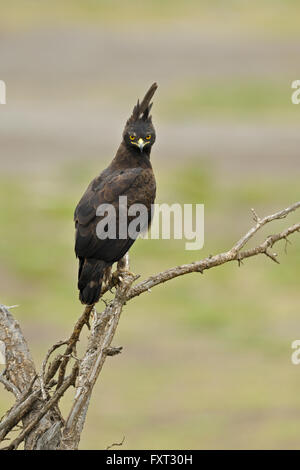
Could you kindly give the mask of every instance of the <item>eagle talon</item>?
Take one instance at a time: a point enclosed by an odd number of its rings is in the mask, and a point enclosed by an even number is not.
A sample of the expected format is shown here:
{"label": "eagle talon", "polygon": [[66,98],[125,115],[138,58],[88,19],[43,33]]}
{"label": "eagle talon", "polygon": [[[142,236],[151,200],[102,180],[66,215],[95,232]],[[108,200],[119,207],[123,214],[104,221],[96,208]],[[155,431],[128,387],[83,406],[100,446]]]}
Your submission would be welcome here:
{"label": "eagle talon", "polygon": [[128,270],[120,270],[119,273],[118,278],[120,282],[123,282],[123,277],[124,275],[128,275],[133,277],[136,278],[140,276],[138,276],[134,273]]}
{"label": "eagle talon", "polygon": [[135,278],[140,277],[134,273],[130,271],[127,271],[127,273],[131,276]]}
{"label": "eagle talon", "polygon": [[89,323],[91,319],[93,322],[96,316],[97,318],[97,311],[95,306],[94,305],[91,311],[90,316],[90,317],[88,321]]}

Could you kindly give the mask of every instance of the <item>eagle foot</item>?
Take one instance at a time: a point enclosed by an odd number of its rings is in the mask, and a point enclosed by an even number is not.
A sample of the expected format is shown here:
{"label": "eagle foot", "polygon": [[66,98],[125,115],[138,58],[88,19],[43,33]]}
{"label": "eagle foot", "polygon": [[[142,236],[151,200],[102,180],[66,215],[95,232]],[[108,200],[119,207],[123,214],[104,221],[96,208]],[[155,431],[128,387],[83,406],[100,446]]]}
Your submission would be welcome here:
{"label": "eagle foot", "polygon": [[128,270],[124,269],[125,270],[119,270],[117,274],[118,274],[117,276],[119,283],[122,283],[124,279],[123,278],[124,275],[128,275],[133,277],[134,278],[140,277],[138,276],[134,273]]}

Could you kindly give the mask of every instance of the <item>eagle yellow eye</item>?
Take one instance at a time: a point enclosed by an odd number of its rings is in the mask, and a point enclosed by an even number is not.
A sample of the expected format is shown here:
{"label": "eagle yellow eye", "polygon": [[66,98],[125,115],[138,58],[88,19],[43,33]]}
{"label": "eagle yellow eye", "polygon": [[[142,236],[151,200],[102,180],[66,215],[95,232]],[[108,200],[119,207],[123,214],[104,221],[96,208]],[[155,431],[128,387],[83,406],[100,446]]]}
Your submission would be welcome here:
{"label": "eagle yellow eye", "polygon": [[130,140],[135,140],[135,136],[134,135],[130,135]]}
{"label": "eagle yellow eye", "polygon": [[147,136],[146,134],[146,139],[149,140],[150,140],[151,136],[149,133]]}

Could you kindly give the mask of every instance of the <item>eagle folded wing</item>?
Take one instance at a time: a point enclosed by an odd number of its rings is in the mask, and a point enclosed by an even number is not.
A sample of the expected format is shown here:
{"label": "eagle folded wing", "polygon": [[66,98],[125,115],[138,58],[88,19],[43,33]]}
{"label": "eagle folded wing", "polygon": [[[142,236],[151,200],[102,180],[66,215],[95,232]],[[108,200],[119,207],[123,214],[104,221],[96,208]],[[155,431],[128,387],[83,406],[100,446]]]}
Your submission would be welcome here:
{"label": "eagle folded wing", "polygon": [[99,177],[91,183],[75,210],[74,218],[75,222],[76,232],[75,252],[78,257],[103,259],[108,261],[112,261],[118,256],[122,257],[130,247],[134,240],[128,239],[113,240],[108,238],[104,239],[100,239],[97,235],[96,230],[97,224],[101,218],[96,216],[98,207],[105,204],[110,204],[114,206],[118,218],[119,196],[125,195],[134,183],[136,179],[142,172],[143,168],[134,168],[127,170],[116,172],[104,179]]}

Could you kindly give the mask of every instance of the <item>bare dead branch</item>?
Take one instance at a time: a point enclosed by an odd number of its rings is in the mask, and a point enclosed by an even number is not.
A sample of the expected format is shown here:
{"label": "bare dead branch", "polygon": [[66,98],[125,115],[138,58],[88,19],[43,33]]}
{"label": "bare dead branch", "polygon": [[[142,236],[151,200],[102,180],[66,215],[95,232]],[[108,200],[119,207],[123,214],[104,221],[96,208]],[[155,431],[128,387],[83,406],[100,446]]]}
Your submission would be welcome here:
{"label": "bare dead branch", "polygon": [[0,382],[3,384],[7,391],[11,392],[18,398],[21,396],[20,392],[15,385],[5,378],[6,369],[0,375]]}
{"label": "bare dead branch", "polygon": [[19,324],[12,315],[7,307],[3,305],[0,305],[0,340],[5,343],[6,374],[6,378],[20,393],[28,388],[28,386],[31,382],[32,378],[36,375],[34,364],[31,355],[24,337],[21,331]]}
{"label": "bare dead branch", "polygon": [[[89,318],[90,320],[90,315],[94,308],[94,305],[86,306],[84,312],[78,320],[74,328],[73,332],[71,336],[67,342],[68,345],[64,354],[64,357],[59,367],[59,375],[57,387],[60,386],[65,376],[66,368],[71,356],[70,355],[74,350],[77,342],[78,342],[82,328],[86,324],[90,330]],[[108,291],[117,285],[120,281],[120,272],[126,271],[129,263],[128,256],[124,256],[118,263],[117,270],[111,274],[110,278],[107,284],[103,286],[101,292],[102,296]]]}
{"label": "bare dead branch", "polygon": [[31,408],[33,404],[40,395],[40,390],[35,390],[30,396],[20,402],[16,403],[9,412],[6,418],[1,421],[0,426],[0,443],[6,435],[11,431],[16,424],[22,420],[24,416],[28,413]]}
{"label": "bare dead branch", "polygon": [[67,341],[59,341],[59,342],[55,344],[49,349],[45,358],[42,365],[42,374],[41,374],[43,378],[44,378],[46,374],[45,373],[47,363],[52,353],[57,349],[63,345],[67,344]]}
{"label": "bare dead branch", "polygon": [[[264,241],[252,248],[245,249],[246,245],[263,226],[275,220],[282,219],[292,212],[300,208],[300,201],[285,209],[261,219],[252,208],[255,225],[228,251],[214,255],[192,263],[171,268],[150,277],[134,286],[132,285],[138,277],[129,272],[128,255],[122,260],[102,290],[102,296],[113,287],[117,287],[113,300],[105,302],[105,307],[102,313],[98,313],[93,305],[87,306],[75,325],[69,340],[58,342],[49,349],[43,362],[41,373],[38,377],[28,348],[19,326],[7,307],[0,305],[0,341],[5,342],[6,370],[0,376],[0,382],[16,396],[16,403],[6,414],[0,424],[0,441],[5,441],[8,433],[22,421],[23,429],[17,437],[5,449],[16,449],[24,439],[26,449],[77,449],[84,424],[92,392],[107,356],[117,355],[123,349],[111,347],[111,343],[118,325],[122,309],[126,302],[158,285],[177,277],[194,272],[203,273],[204,271],[231,261],[236,261],[240,264],[244,259],[263,254],[278,264],[278,256],[273,250],[273,246],[280,240],[285,240],[285,251],[290,235],[300,232],[300,222],[292,225],[278,233],[267,237]],[[58,407],[59,400],[71,385],[76,385],[75,398],[65,423]],[[81,360],[76,355],[76,345],[85,324],[91,329],[87,348]],[[67,346],[63,354],[56,356],[45,371],[51,354],[65,343]],[[65,378],[67,366],[72,357],[76,361],[69,376]],[[57,384],[55,391],[51,397],[51,388]],[[116,443],[109,447],[123,444],[124,440],[120,443]],[[58,371],[58,380],[53,379]],[[93,314],[90,327],[90,318],[92,310]]]}
{"label": "bare dead branch", "polygon": [[294,225],[275,235],[269,236],[263,243],[252,249],[244,251],[240,251],[246,244],[256,233],[262,227],[273,220],[285,218],[290,212],[294,211],[300,207],[300,201],[291,206],[274,214],[258,220],[255,226],[250,229],[229,251],[209,257],[199,261],[175,267],[151,276],[130,289],[127,296],[127,300],[134,298],[156,286],[179,276],[194,272],[201,272],[234,260],[238,260],[239,264],[243,259],[263,253],[268,255],[269,257],[276,258],[268,253],[268,248],[270,248],[277,242],[283,239],[287,240],[287,237],[296,232],[299,232],[300,227],[300,223]]}
{"label": "bare dead branch", "polygon": [[89,318],[92,311],[95,305],[89,305],[91,306],[86,306],[83,313],[76,323],[72,334],[69,339],[67,343],[68,345],[65,351],[60,367],[57,388],[60,387],[64,379],[65,374],[67,365],[70,359],[71,352],[73,352],[80,335],[82,329],[85,324],[89,325]]}
{"label": "bare dead branch", "polygon": [[79,365],[75,364],[72,371],[71,375],[67,378],[65,380],[59,389],[55,391],[51,399],[47,402],[45,404],[38,413],[35,417],[18,436],[18,437],[11,442],[11,444],[4,450],[15,450],[18,446],[35,427],[40,421],[43,417],[59,400],[63,395],[68,388],[72,385],[74,385],[75,381],[78,371],[78,366]]}
{"label": "bare dead branch", "polygon": [[[1,423],[1,435],[4,437],[12,428],[16,424],[22,419],[23,425],[26,426],[34,419],[40,408],[40,403],[36,400],[41,390],[32,392],[34,396],[27,397],[32,388],[37,376],[32,358],[25,339],[18,322],[12,315],[9,309],[3,305],[0,305],[0,340],[5,343],[5,351],[6,369],[5,377],[12,386],[12,390],[17,398],[17,402],[8,415]],[[50,414],[45,416],[43,424],[41,429],[37,429],[37,433],[42,433],[42,429],[47,430],[51,426],[55,420],[51,410]],[[27,438],[29,448],[33,446],[37,435],[28,433],[26,437],[25,447],[27,447]]]}
{"label": "bare dead branch", "polygon": [[[132,273],[124,271],[121,275],[123,280],[117,289],[114,300],[109,304],[101,314],[95,313],[93,317],[91,332],[86,353],[80,365],[78,377],[76,385],[76,392],[74,401],[63,431],[61,448],[66,450],[77,449],[84,424],[87,410],[93,388],[107,356],[106,352],[110,345],[116,330],[122,310],[124,304],[126,300],[127,293],[135,278]],[[128,261],[125,265],[128,266]]]}

